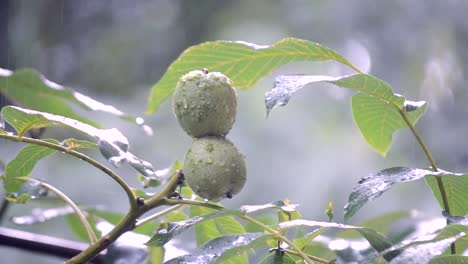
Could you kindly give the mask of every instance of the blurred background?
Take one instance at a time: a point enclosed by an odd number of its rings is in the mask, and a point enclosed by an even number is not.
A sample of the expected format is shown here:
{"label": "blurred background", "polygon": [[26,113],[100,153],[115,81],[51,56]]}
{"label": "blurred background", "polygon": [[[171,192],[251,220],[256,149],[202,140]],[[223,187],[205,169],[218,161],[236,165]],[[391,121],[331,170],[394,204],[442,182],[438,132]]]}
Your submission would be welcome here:
{"label": "blurred background", "polygon": [[[296,37],[318,42],[338,51],[359,67],[391,84],[395,92],[405,95],[410,100],[427,100],[430,108],[416,126],[431,150],[440,168],[457,172],[468,172],[468,152],[464,141],[468,130],[468,93],[465,86],[468,69],[468,23],[466,19],[467,1],[373,1],[369,0],[333,1],[292,0],[186,1],[179,0],[127,1],[1,0],[0,5],[0,67],[13,70],[27,67],[35,68],[48,78],[134,115],[143,116],[152,85],[158,81],[169,65],[182,51],[192,45],[211,40],[240,40],[267,45],[286,37]],[[275,75],[289,73],[339,75],[352,73],[348,69],[334,62],[320,63],[295,63],[286,66],[266,77],[249,90],[239,91],[239,105],[237,122],[228,136],[248,158],[248,181],[242,193],[223,203],[232,209],[244,204],[260,204],[287,198],[300,205],[300,210],[307,219],[328,220],[324,212],[329,201],[333,201],[337,221],[342,222],[343,208],[354,185],[361,178],[385,168],[394,166],[429,167],[428,163],[409,131],[402,130],[393,135],[394,143],[385,159],[369,147],[353,122],[349,101],[351,92],[329,85],[312,85],[298,92],[286,107],[273,110],[269,118],[265,119],[264,93],[272,87]],[[127,208],[126,198],[115,183],[93,167],[65,155],[55,155],[35,168],[32,176],[45,180],[65,192],[77,202],[84,205],[99,205],[117,212],[125,212]],[[104,114],[91,113],[106,128],[116,127],[129,138],[132,152],[149,161],[158,169],[167,168],[174,160],[181,160],[191,140],[177,124],[169,103],[165,103],[154,115],[144,117],[156,133],[148,137],[140,128]],[[365,206],[351,221],[356,224],[367,218],[394,211],[416,209],[428,215],[439,215],[441,210],[424,180],[396,186],[377,200]],[[19,229],[71,239],[73,235],[61,219]],[[57,259],[0,247],[0,255],[19,263],[30,263],[32,256],[35,263],[58,263]],[[0,160],[6,163],[15,156],[20,144],[0,140]],[[10,208],[7,217],[29,213],[37,204],[15,205]],[[133,170],[125,166],[116,170],[135,187],[140,187]],[[63,138],[70,135],[64,130],[48,129],[43,137]],[[17,228],[5,218],[2,225]],[[94,157],[103,160],[99,155],[89,152]]]}

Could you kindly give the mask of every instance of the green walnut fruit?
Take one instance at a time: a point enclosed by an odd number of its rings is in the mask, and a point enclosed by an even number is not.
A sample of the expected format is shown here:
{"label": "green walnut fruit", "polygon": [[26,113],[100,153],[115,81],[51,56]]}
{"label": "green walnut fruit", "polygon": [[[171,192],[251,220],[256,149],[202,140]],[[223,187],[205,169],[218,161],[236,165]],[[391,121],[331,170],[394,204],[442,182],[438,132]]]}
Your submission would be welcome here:
{"label": "green walnut fruit", "polygon": [[232,143],[223,137],[210,137],[195,139],[185,155],[184,168],[183,170],[187,183],[196,194],[201,197],[213,201],[218,201],[224,198],[229,198],[241,191],[246,181],[246,166],[244,157]]}
{"label": "green walnut fruit", "polygon": [[206,136],[217,136],[226,135],[232,127],[235,121],[237,106],[237,100],[236,93],[229,78],[218,72],[209,73],[206,71],[194,70],[181,77],[176,87],[173,97],[173,109],[180,125],[189,135],[196,138]]}

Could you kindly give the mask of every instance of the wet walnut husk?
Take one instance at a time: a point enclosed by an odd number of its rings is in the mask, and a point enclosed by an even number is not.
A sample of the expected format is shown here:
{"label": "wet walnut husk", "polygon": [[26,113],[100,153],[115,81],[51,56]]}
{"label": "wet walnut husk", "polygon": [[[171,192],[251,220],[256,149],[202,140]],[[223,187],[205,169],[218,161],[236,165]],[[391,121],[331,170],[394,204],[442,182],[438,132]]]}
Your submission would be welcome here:
{"label": "wet walnut husk", "polygon": [[241,191],[246,181],[246,166],[244,157],[232,143],[223,137],[210,137],[195,139],[185,155],[184,168],[184,172],[187,183],[196,194],[201,197],[213,201],[218,201],[224,198],[229,198]]}
{"label": "wet walnut husk", "polygon": [[221,73],[217,72],[208,73],[208,71],[194,70],[181,77],[178,83],[173,96],[173,110],[181,127],[191,136],[196,138],[206,136],[219,136],[226,135],[230,130],[234,124],[237,110],[237,100],[236,93],[231,83],[230,79]]}

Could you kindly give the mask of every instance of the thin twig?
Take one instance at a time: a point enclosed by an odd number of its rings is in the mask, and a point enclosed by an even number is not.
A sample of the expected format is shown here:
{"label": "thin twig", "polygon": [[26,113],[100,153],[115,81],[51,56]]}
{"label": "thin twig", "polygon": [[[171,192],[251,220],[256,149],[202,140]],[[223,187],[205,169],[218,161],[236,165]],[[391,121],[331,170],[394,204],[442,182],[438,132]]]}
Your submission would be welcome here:
{"label": "thin twig", "polygon": [[[279,240],[283,241],[296,251],[303,259],[306,263],[313,263],[311,259],[300,249],[291,241],[276,230],[253,218],[247,215],[243,214],[236,214],[236,216],[252,223],[260,227],[266,231],[270,233]],[[224,207],[209,203],[194,200],[180,199],[169,199],[165,198],[163,201],[165,205],[187,204],[188,205],[201,206],[218,210],[227,210]]]}
{"label": "thin twig", "polygon": [[[306,254],[310,259],[316,262],[325,264],[329,264],[329,261],[312,255],[308,254]],[[285,253],[286,253],[297,256],[301,257],[299,253],[295,251],[288,249],[283,249]]]}
{"label": "thin twig", "polygon": [[68,154],[84,161],[99,169],[108,175],[122,187],[126,193],[128,197],[131,206],[135,206],[136,202],[136,197],[129,185],[118,175],[106,166],[86,155],[68,148],[61,145],[37,139],[30,138],[26,137],[21,137],[9,134],[0,134],[0,138],[4,138],[12,141],[21,142],[38,145],[46,147],[60,151]]}
{"label": "thin twig", "polygon": [[56,188],[49,184],[38,180],[25,177],[16,177],[15,180],[26,181],[31,181],[31,182],[35,181],[40,183],[43,187],[52,192],[69,206],[71,207],[78,217],[83,225],[86,231],[91,244],[96,242],[97,240],[96,234],[95,234],[93,229],[87,219],[83,211],[67,196],[62,192]]}
{"label": "thin twig", "polygon": [[89,261],[115,241],[123,234],[126,232],[134,229],[137,220],[142,215],[148,211],[164,204],[164,199],[172,194],[178,186],[180,173],[175,174],[171,177],[163,190],[158,194],[139,205],[131,206],[128,212],[112,230],[107,235],[103,236],[95,243],[90,246],[79,254],[70,259],[65,263],[72,264],[85,263]]}
{"label": "thin twig", "polygon": [[[434,172],[438,171],[435,161],[431,153],[419,134],[413,125],[408,118],[404,109],[398,109],[401,116],[409,128],[419,144],[422,149]],[[444,210],[447,214],[451,215],[447,194],[445,188],[442,177],[438,175],[435,175],[438,187],[441,194]],[[451,244],[451,254],[456,254],[456,247],[455,242]],[[447,226],[449,223],[447,218],[447,220]]]}
{"label": "thin twig", "polygon": [[172,211],[176,210],[184,206],[185,205],[179,204],[178,204],[165,209],[161,211],[144,218],[139,220],[138,221],[135,226],[136,228],[141,226],[147,223],[167,214]]}

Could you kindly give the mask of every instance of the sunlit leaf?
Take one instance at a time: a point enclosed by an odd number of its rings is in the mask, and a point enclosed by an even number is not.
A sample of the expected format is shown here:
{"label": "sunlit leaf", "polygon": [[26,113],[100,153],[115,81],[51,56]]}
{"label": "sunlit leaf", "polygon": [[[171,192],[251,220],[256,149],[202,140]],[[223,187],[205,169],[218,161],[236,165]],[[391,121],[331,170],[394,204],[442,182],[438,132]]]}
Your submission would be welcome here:
{"label": "sunlit leaf", "polygon": [[344,207],[345,212],[344,217],[346,222],[366,203],[380,196],[396,183],[413,181],[420,179],[429,174],[433,173],[432,171],[423,169],[416,169],[401,167],[393,167],[379,172],[362,179],[358,183],[354,188],[348,199],[348,204]]}
{"label": "sunlit leaf", "polygon": [[266,247],[265,240],[271,239],[271,235],[266,235],[263,233],[247,233],[247,234],[223,236],[214,239],[210,241],[203,246],[199,248],[192,254],[178,257],[168,261],[166,264],[185,263],[248,263],[246,257],[245,253],[253,252],[260,247]]}
{"label": "sunlit leaf", "polygon": [[226,75],[232,80],[235,87],[239,89],[245,89],[252,86],[263,77],[281,66],[291,62],[302,61],[325,61],[332,60],[337,61],[357,70],[349,61],[336,52],[322,45],[309,41],[291,38],[286,38],[270,46],[261,46],[249,43],[238,41],[219,41],[203,43],[186,49],[169,67],[163,76],[152,88],[152,92],[148,104],[147,113],[154,113],[159,107],[173,92],[180,77],[190,71],[195,70],[200,70],[206,68],[212,72],[219,71]]}
{"label": "sunlit leaf", "polygon": [[100,102],[73,90],[50,81],[35,70],[31,69],[23,69],[12,71],[0,68],[0,92],[9,99],[23,107],[32,109],[61,115],[78,120],[85,123],[95,125],[95,123],[81,115],[76,114],[70,106],[70,103],[77,105],[87,110],[94,111],[98,111],[117,116],[124,120],[129,121],[142,127],[146,131],[152,133],[151,129],[144,124],[144,120],[140,117],[133,117],[119,110],[113,106],[104,104]]}
{"label": "sunlit leaf", "polygon": [[347,229],[351,229],[356,231],[360,233],[370,244],[374,249],[380,252],[392,246],[392,242],[387,238],[383,235],[369,228],[340,224],[336,223],[326,222],[313,221],[298,219],[299,220],[294,220],[287,222],[280,223],[279,226],[280,229],[285,229],[301,227],[307,226],[310,227],[323,227],[328,228]]}
{"label": "sunlit leaf", "polygon": [[468,258],[467,256],[457,255],[453,255],[449,256],[438,256],[430,260],[429,264],[468,264]]}
{"label": "sunlit leaf", "polygon": [[[19,177],[25,177],[29,175],[40,160],[54,154],[56,150],[41,146],[37,145],[28,145],[19,151],[15,158],[6,165],[5,172],[5,176],[4,187],[7,192],[12,193],[19,191],[24,182],[13,179]],[[59,143],[58,141],[51,139],[45,141],[57,144]]]}
{"label": "sunlit leaf", "polygon": [[402,118],[399,111],[405,111],[409,120],[413,125],[423,115],[426,109],[426,102],[421,102],[405,101],[404,97],[393,93],[391,87],[383,81],[371,75],[363,74],[356,74],[342,77],[303,75],[280,76],[276,78],[274,88],[269,91],[265,94],[265,103],[268,114],[275,107],[286,105],[289,101],[291,96],[300,89],[309,84],[322,82],[334,84],[340,87],[352,89],[359,92],[352,97],[352,107],[354,119],[366,141],[377,151],[382,155],[385,156],[392,142],[392,134],[397,130],[408,126]]}
{"label": "sunlit leaf", "polygon": [[[208,221],[201,222],[195,226],[195,233],[196,241],[198,246],[204,245],[205,243],[214,239],[221,236],[230,235],[241,234],[245,232],[245,230],[241,224],[231,216],[226,215],[227,216],[213,218]],[[215,210],[199,206],[190,206],[190,215],[193,217],[201,216],[203,217],[219,213],[215,211]],[[233,210],[231,215],[238,214],[238,211]]]}

